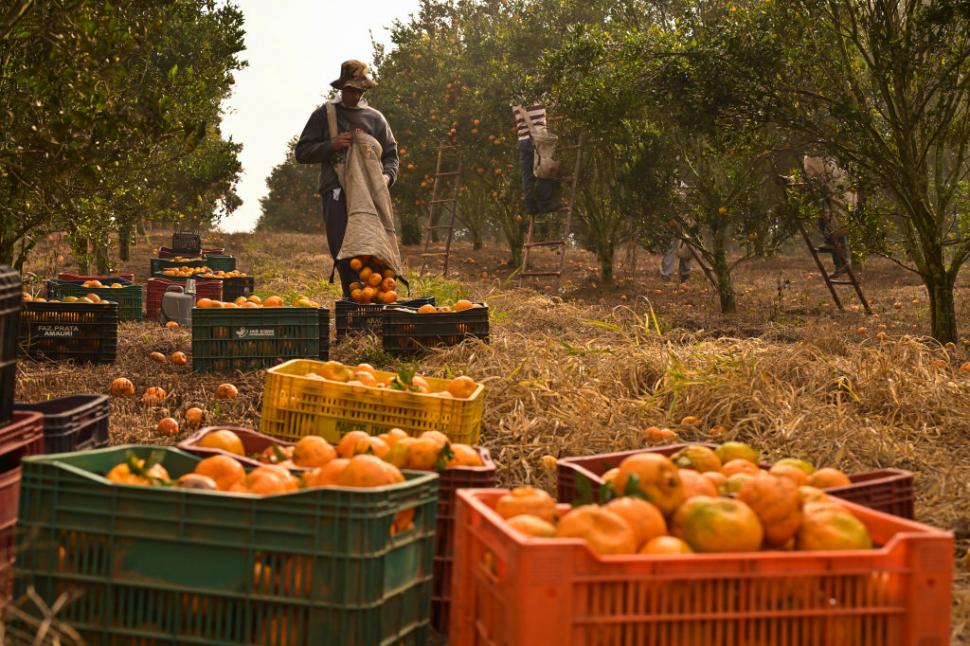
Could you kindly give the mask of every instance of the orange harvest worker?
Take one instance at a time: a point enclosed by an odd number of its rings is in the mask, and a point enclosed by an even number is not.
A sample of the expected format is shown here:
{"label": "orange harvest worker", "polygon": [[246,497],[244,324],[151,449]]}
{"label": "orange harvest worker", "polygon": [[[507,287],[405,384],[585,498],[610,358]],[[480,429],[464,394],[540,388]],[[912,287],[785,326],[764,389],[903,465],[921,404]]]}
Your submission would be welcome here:
{"label": "orange harvest worker", "polygon": [[330,85],[340,91],[340,99],[334,102],[338,136],[331,138],[325,104],[311,114],[296,146],[295,157],[300,164],[317,163],[321,165],[319,190],[323,203],[323,213],[329,249],[342,284],[344,297],[349,297],[349,285],[358,278],[349,265],[350,259],[336,260],[344,239],[348,223],[346,198],[339,183],[333,163],[341,158],[350,146],[353,132],[360,130],[374,137],[382,148],[381,160],[385,181],[389,187],[395,182],[399,166],[397,143],[383,114],[367,105],[363,97],[365,91],[376,86],[376,82],[370,77],[366,63],[356,60],[347,60],[341,66],[340,77]]}
{"label": "orange harvest worker", "polygon": [[539,103],[524,108],[525,116],[513,106],[518,140],[518,147],[522,178],[524,208],[526,213],[530,215],[536,215],[554,210],[555,206],[552,202],[556,180],[534,177],[533,161],[535,149],[528,124],[523,116],[531,120],[533,126],[546,126],[547,116],[545,107]]}

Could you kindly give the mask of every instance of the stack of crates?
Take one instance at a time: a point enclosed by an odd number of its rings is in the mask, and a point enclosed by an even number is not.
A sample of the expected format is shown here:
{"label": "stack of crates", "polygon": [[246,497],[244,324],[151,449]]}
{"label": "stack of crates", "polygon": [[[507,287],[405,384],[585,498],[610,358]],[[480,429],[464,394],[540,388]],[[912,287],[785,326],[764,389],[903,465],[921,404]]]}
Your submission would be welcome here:
{"label": "stack of crates", "polygon": [[0,511],[0,608],[10,596],[13,576],[12,566],[14,561],[16,541],[15,530],[18,515],[22,470],[21,466],[24,457],[43,454],[44,448],[44,422],[42,413],[23,411],[14,411],[10,422],[0,425]]}
{"label": "stack of crates", "polygon": [[20,325],[20,316],[22,305],[22,286],[20,274],[14,268],[0,264],[0,424],[5,424],[10,420],[14,401],[15,384],[17,369],[18,341]]}

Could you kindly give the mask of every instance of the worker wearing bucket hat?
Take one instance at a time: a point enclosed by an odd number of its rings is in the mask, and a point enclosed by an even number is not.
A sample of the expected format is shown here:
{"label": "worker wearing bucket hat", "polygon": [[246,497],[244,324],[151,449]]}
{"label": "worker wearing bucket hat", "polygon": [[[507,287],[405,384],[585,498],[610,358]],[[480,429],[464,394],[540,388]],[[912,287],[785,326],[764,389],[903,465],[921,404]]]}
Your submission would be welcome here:
{"label": "worker wearing bucket hat", "polygon": [[349,265],[349,259],[337,261],[347,227],[347,207],[333,164],[340,160],[350,145],[354,131],[360,130],[374,137],[382,147],[381,162],[386,183],[390,186],[395,182],[399,167],[398,146],[386,118],[363,99],[364,92],[377,86],[364,62],[351,59],[341,64],[340,77],[329,84],[340,92],[340,98],[333,102],[336,114],[337,135],[331,138],[328,121],[326,105],[319,107],[310,116],[296,146],[295,157],[300,164],[319,163],[321,168],[319,185],[329,249],[341,278],[345,296],[349,295],[348,287],[357,277]]}

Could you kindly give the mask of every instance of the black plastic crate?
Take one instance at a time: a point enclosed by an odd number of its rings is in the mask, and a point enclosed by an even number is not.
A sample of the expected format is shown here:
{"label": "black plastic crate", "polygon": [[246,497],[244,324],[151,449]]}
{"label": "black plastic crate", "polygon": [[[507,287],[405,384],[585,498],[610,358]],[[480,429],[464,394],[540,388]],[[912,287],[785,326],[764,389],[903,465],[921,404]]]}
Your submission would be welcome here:
{"label": "black plastic crate", "polygon": [[[378,335],[382,333],[383,309],[390,306],[379,304],[359,304],[347,299],[340,299],[335,302],[335,319],[336,337],[338,341],[350,332],[371,332]],[[435,297],[430,296],[401,301],[392,306],[397,307],[404,307],[417,308],[426,304],[435,305]]]}
{"label": "black plastic crate", "polygon": [[241,296],[247,297],[253,294],[255,290],[255,280],[253,276],[244,276],[240,277],[233,277],[223,278],[223,301],[230,302]]}
{"label": "black plastic crate", "polygon": [[143,286],[139,285],[127,284],[123,287],[117,288],[104,287],[100,288],[86,287],[80,282],[53,280],[47,280],[47,287],[48,299],[62,299],[66,296],[74,296],[80,298],[92,293],[104,300],[118,303],[119,309],[119,320],[130,320],[139,321],[144,320],[143,303]]}
{"label": "black plastic crate", "polygon": [[109,441],[109,396],[88,394],[64,397],[36,403],[15,403],[15,410],[38,412],[44,414],[44,436],[45,454],[71,452],[105,447]]}
{"label": "black plastic crate", "polygon": [[21,354],[39,359],[65,360],[70,359],[78,362],[111,363],[115,361],[117,353],[118,303],[91,304],[71,303],[27,302],[22,305],[19,340]]}
{"label": "black plastic crate", "polygon": [[7,265],[0,265],[0,425],[8,423],[11,419],[16,377],[17,344],[22,297],[22,285],[20,273]]}
{"label": "black plastic crate", "polygon": [[384,309],[382,327],[382,344],[385,351],[396,354],[416,354],[435,347],[456,345],[469,338],[477,338],[487,342],[489,338],[489,310],[487,306],[475,307],[459,312],[441,312],[420,314],[411,309],[389,306]]}
{"label": "black plastic crate", "polygon": [[320,313],[314,308],[197,308],[192,309],[192,370],[223,372],[235,370],[253,370],[273,366],[288,359],[301,358],[316,359],[319,355],[320,334],[319,329]]}
{"label": "black plastic crate", "polygon": [[319,353],[318,358],[322,361],[329,361],[330,331],[330,311],[326,308],[318,308],[319,316],[318,315],[319,328]]}
{"label": "black plastic crate", "polygon": [[200,234],[187,232],[174,232],[172,238],[172,250],[180,254],[200,254],[202,245]]}

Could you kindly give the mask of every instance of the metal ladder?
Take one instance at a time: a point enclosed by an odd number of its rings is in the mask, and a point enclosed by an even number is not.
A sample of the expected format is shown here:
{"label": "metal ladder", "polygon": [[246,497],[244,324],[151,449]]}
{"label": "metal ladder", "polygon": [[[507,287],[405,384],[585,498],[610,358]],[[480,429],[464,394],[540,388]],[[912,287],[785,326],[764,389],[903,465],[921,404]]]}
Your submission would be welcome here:
{"label": "metal ladder", "polygon": [[867,315],[871,315],[872,311],[862,291],[857,278],[851,266],[851,258],[843,258],[847,279],[833,280],[833,275],[828,272],[818,254],[820,250],[814,243],[806,230],[803,222],[799,220],[797,224],[800,232],[815,262],[817,267],[825,282],[834,302],[840,311],[844,311],[844,307],[835,288],[837,286],[852,286]]}
{"label": "metal ladder", "polygon": [[[442,277],[447,277],[451,246],[453,239],[462,169],[462,155],[459,146],[441,143],[438,148],[436,166],[433,183],[431,199],[428,204],[428,218],[424,233],[425,241],[424,250],[421,255],[422,261],[421,275],[424,275],[429,266],[429,258],[444,257]],[[455,170],[447,171],[442,171],[443,160],[448,151],[456,150],[457,164]],[[447,224],[437,224],[441,214],[435,217],[436,206],[440,204],[450,204],[450,216]],[[431,250],[436,231],[447,229],[447,235],[443,250]],[[439,181],[446,182],[450,177],[454,178],[449,197],[439,198]],[[447,192],[442,185],[442,193]]]}
{"label": "metal ladder", "polygon": [[[581,165],[583,135],[579,134],[576,144],[557,147],[557,152],[575,151],[572,174],[556,178],[558,182],[570,181],[569,195],[563,206],[543,214],[529,216],[529,221],[526,240],[523,246],[523,260],[521,270],[519,274],[519,278],[549,276],[555,276],[557,280],[557,290],[561,282],[565,261],[566,250],[571,232],[571,223],[576,191]],[[536,219],[565,212],[561,238],[550,240],[535,240]],[[535,247],[557,247],[559,256],[557,270],[542,270],[530,267],[529,263],[531,250]],[[546,119],[547,123],[561,119],[561,116],[551,116]]]}

